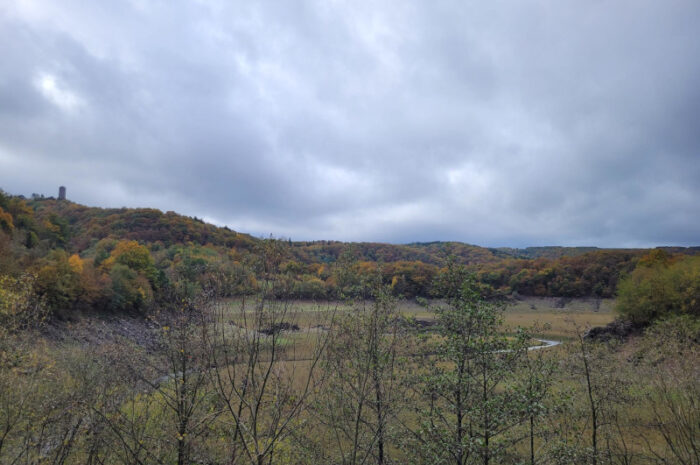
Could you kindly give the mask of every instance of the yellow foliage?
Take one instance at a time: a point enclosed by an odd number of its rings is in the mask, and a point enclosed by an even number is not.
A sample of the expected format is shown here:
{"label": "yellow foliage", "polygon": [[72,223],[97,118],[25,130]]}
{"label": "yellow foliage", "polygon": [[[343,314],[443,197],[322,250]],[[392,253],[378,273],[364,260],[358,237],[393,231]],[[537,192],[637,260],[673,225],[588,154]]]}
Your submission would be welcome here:
{"label": "yellow foliage", "polygon": [[108,258],[103,262],[103,266],[110,269],[116,263],[121,263],[128,266],[133,269],[138,270],[144,270],[153,264],[149,250],[144,246],[133,240],[122,240],[118,242]]}
{"label": "yellow foliage", "polygon": [[361,261],[356,264],[357,270],[359,273],[364,274],[370,274],[376,270],[377,266],[377,264],[373,262],[365,261]]}
{"label": "yellow foliage", "polygon": [[84,262],[77,254],[73,254],[68,260],[69,266],[71,270],[72,271],[77,274],[81,274],[83,272]]}
{"label": "yellow foliage", "polygon": [[33,216],[33,209],[27,205],[25,201],[14,198],[11,202],[8,208],[14,217],[21,215],[25,215],[31,217]]}
{"label": "yellow foliage", "polygon": [[43,227],[47,230],[53,233],[59,233],[61,228],[57,225],[51,222],[52,221],[45,220],[43,223]]}
{"label": "yellow foliage", "polygon": [[250,288],[254,289],[258,289],[259,284],[258,283],[257,279],[253,276],[250,276],[249,279],[248,278]]}
{"label": "yellow foliage", "polygon": [[657,265],[667,266],[673,262],[673,257],[662,249],[654,249],[649,252],[640,258],[639,265],[643,266],[650,267]]}

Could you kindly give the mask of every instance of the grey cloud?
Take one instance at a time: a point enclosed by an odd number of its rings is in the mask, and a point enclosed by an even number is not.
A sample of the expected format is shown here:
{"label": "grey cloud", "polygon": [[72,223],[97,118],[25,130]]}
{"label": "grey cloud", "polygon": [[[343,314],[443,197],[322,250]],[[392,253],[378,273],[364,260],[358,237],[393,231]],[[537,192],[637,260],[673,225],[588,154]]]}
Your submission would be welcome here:
{"label": "grey cloud", "polygon": [[[272,234],[295,238],[387,241],[456,240],[487,245],[571,245],[632,246],[661,244],[696,245],[700,232],[700,91],[700,6],[692,1],[591,2],[577,5],[548,1],[506,2],[330,2],[114,1],[86,3],[75,0],[59,6],[43,0],[0,6],[0,185],[13,193],[52,192],[58,184],[66,184],[74,201],[105,206],[152,206],[205,218],[260,235]],[[69,111],[44,96],[35,83],[42,72],[53,79],[58,90],[82,102]]]}

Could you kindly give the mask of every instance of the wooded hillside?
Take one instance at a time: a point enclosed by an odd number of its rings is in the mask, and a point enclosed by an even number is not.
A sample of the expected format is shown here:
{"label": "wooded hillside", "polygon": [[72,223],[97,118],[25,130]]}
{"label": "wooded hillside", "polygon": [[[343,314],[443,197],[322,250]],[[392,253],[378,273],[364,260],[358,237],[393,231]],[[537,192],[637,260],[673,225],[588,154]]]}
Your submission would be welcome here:
{"label": "wooded hillside", "polygon": [[[439,297],[441,292],[433,286],[435,276],[452,260],[475,272],[484,296],[612,297],[622,276],[631,272],[646,251],[641,249],[610,250],[593,248],[537,247],[522,249],[492,249],[456,242],[413,243],[404,245],[376,243],[348,243],[333,241],[296,242],[283,239],[261,239],[223,227],[214,226],[199,219],[148,208],[107,209],[83,206],[69,201],[37,196],[29,199],[0,192],[0,275],[18,278],[25,273],[31,276],[54,312],[68,312],[74,309],[109,309],[117,311],[147,311],[174,276],[185,277],[200,286],[216,286],[221,294],[231,296],[252,292],[271,279],[284,282],[285,286],[277,287],[293,298],[332,299],[359,294],[363,278],[378,270],[395,295],[405,297]],[[276,273],[272,277],[254,263],[271,246],[282,262],[275,264]],[[666,248],[668,254],[696,254],[698,249]]]}

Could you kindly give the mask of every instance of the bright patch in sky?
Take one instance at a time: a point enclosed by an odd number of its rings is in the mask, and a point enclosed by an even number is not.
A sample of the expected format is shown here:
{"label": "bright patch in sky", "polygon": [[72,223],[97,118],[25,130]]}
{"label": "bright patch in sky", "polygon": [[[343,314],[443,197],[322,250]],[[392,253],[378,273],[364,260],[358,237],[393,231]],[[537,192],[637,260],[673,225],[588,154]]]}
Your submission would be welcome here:
{"label": "bright patch in sky", "polygon": [[35,80],[35,86],[45,98],[65,111],[70,112],[83,105],[82,99],[66,87],[58,83],[56,77],[47,73],[40,73]]}

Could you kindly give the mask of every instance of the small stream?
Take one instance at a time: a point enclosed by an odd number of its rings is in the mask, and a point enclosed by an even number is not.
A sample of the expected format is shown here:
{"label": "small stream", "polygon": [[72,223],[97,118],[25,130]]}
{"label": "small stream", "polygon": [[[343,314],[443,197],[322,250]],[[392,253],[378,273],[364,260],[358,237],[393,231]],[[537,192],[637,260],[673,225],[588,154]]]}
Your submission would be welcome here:
{"label": "small stream", "polygon": [[536,338],[535,340],[539,341],[542,343],[541,345],[533,346],[528,347],[528,351],[542,349],[556,346],[561,344],[562,342],[561,341],[553,340],[542,339]]}

